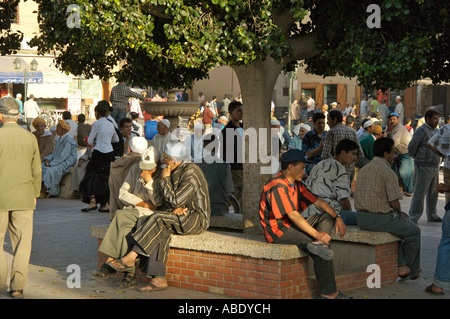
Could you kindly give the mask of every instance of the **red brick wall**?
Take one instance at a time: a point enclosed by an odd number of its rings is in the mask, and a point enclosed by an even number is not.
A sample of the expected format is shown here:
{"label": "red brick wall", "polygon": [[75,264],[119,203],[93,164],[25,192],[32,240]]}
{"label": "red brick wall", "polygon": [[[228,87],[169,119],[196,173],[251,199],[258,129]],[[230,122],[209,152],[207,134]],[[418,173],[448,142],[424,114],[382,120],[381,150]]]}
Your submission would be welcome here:
{"label": "red brick wall", "polygon": [[[167,264],[167,278],[169,286],[199,291],[216,293],[240,298],[261,299],[300,299],[313,297],[318,294],[316,280],[308,274],[308,257],[304,257],[290,260],[280,261],[253,258],[249,257],[204,252],[180,249],[170,249]],[[381,268],[381,284],[385,285],[393,282],[397,277],[398,243],[392,243],[377,246],[375,252],[375,261]],[[367,288],[366,280],[370,274],[364,271],[336,275],[337,289],[348,292]],[[138,280],[145,282],[149,280],[143,273],[137,270]],[[106,256],[99,252],[99,267],[106,261]]]}

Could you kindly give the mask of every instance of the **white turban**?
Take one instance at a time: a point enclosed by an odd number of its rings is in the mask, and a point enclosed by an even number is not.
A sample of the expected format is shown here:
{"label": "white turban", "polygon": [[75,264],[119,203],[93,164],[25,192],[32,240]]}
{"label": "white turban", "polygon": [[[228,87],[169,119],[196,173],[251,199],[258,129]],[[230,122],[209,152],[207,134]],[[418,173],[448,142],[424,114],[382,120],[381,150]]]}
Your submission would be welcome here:
{"label": "white turban", "polygon": [[146,139],[143,137],[138,137],[136,136],[132,138],[129,146],[132,152],[142,154],[144,150],[148,147],[148,143]]}
{"label": "white turban", "polygon": [[187,152],[186,153],[186,148],[183,143],[177,142],[170,142],[166,144],[164,151],[165,154],[172,157],[181,159],[185,157]]}

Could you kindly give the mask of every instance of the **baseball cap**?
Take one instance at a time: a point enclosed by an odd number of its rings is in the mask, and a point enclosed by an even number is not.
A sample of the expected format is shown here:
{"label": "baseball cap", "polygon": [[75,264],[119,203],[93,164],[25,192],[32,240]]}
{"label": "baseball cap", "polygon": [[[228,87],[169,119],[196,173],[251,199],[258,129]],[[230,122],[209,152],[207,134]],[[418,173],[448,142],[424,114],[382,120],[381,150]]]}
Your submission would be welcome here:
{"label": "baseball cap", "polygon": [[4,97],[0,99],[0,113],[7,115],[18,115],[19,113],[19,105],[17,101],[14,98],[10,97]]}
{"label": "baseball cap", "polygon": [[287,162],[287,163],[291,162],[300,161],[306,163],[313,163],[313,161],[309,160],[305,152],[301,151],[297,149],[291,149],[281,155],[281,162]]}
{"label": "baseball cap", "polygon": [[150,147],[145,149],[142,153],[141,160],[139,163],[139,168],[143,170],[153,170],[157,165],[155,159],[155,151],[154,147]]}
{"label": "baseball cap", "polygon": [[390,116],[395,116],[399,118],[400,117],[398,113],[394,112],[390,112],[392,113],[389,113],[388,118],[392,117]]}

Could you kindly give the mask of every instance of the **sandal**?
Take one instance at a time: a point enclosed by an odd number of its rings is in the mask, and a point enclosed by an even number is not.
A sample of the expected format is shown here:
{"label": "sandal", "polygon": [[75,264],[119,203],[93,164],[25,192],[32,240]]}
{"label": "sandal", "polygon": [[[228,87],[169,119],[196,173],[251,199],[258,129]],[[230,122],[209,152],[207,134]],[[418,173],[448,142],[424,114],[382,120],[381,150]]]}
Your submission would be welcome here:
{"label": "sandal", "polygon": [[121,281],[119,288],[124,289],[132,287],[137,285],[137,281],[136,276],[130,273],[127,273]]}
{"label": "sandal", "polygon": [[330,249],[328,245],[324,243],[312,243],[312,242],[307,244],[307,250],[311,253],[320,257],[325,260],[329,260],[333,259],[334,255],[334,251]]}
{"label": "sandal", "polygon": [[[22,299],[24,298],[23,289],[19,290],[11,290],[9,291],[9,295],[11,298],[18,299]],[[19,293],[15,295],[14,294],[14,293]]]}
{"label": "sandal", "polygon": [[420,269],[413,273],[412,271],[406,275],[402,276],[398,276],[401,278],[397,281],[401,283],[406,281],[409,280],[417,280],[419,278],[419,274],[420,274],[422,270]]}
{"label": "sandal", "polygon": [[333,298],[328,298],[320,295],[318,298],[319,299],[352,299],[354,298],[350,296],[343,293],[342,291],[338,291],[338,294]]}
{"label": "sandal", "polygon": [[115,275],[117,274],[116,270],[111,267],[107,264],[105,262],[100,268],[95,271],[91,273],[91,277],[96,278],[100,278],[104,279]]}
{"label": "sandal", "polygon": [[[135,265],[131,266],[127,265],[123,260],[119,258],[120,259],[115,259],[107,264],[109,266],[118,272],[125,272],[134,274],[135,272]],[[116,262],[122,266],[123,267],[118,267],[112,264],[114,262]]]}
{"label": "sandal", "polygon": [[436,296],[440,296],[444,295],[444,292],[442,291],[435,291],[432,289],[433,285],[431,285],[426,287],[425,292],[432,294]]}

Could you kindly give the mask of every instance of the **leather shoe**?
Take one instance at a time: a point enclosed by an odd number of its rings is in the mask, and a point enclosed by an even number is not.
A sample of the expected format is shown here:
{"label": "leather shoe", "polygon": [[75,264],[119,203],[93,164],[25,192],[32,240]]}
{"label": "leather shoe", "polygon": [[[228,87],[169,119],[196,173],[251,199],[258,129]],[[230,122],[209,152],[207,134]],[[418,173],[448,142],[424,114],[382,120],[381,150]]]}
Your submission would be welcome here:
{"label": "leather shoe", "polygon": [[94,207],[88,207],[80,210],[83,212],[89,212],[95,210],[97,210],[97,206],[92,206]]}
{"label": "leather shoe", "polygon": [[429,219],[428,222],[442,222],[443,221],[442,218],[438,217],[437,218]]}

